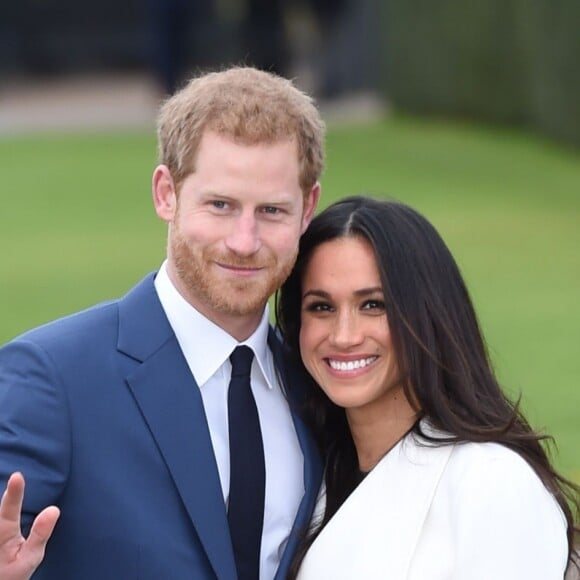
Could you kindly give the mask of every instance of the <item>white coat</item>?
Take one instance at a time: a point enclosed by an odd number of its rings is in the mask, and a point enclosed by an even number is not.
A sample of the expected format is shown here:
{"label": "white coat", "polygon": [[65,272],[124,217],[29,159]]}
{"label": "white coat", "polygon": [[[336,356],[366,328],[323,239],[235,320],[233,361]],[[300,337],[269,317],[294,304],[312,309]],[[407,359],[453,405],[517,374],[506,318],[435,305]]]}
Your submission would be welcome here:
{"label": "white coat", "polygon": [[367,476],[328,523],[310,548],[300,569],[298,580],[560,580],[564,578],[567,556],[566,522],[559,506],[526,461],[516,453],[501,445],[492,443],[466,443],[436,446],[420,444],[413,434],[409,434],[390,451]]}

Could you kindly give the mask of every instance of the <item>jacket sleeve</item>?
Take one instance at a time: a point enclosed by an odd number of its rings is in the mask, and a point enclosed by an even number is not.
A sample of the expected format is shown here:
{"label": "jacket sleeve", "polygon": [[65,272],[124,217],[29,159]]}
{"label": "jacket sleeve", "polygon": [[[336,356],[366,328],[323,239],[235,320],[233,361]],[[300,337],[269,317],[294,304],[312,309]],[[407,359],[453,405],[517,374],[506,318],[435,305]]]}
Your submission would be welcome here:
{"label": "jacket sleeve", "polygon": [[0,490],[4,489],[9,475],[16,470],[23,473],[26,483],[22,520],[22,527],[26,534],[36,514],[46,506],[57,504],[67,479],[70,462],[70,428],[69,415],[62,385],[53,361],[43,349],[32,342],[20,339],[0,348]]}

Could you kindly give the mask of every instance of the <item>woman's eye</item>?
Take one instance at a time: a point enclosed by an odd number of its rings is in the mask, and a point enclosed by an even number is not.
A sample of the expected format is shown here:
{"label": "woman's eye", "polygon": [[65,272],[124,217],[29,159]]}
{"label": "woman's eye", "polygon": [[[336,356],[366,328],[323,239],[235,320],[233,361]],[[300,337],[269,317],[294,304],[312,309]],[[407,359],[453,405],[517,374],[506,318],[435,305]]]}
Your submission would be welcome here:
{"label": "woman's eye", "polygon": [[363,303],[362,308],[365,310],[379,310],[384,311],[385,307],[385,305],[384,301],[380,300],[368,300]]}
{"label": "woman's eye", "polygon": [[324,312],[329,311],[331,310],[331,306],[327,303],[321,302],[315,302],[308,304],[305,309],[309,312]]}

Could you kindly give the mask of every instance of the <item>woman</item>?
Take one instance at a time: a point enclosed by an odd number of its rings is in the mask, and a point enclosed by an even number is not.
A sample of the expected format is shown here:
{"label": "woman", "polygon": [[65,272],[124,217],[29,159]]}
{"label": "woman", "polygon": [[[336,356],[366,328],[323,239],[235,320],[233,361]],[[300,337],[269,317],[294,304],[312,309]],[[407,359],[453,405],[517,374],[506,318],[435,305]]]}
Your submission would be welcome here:
{"label": "woman", "polygon": [[450,252],[432,226],[415,211],[399,203],[352,197],[333,205],[316,217],[303,237],[296,267],[281,291],[277,307],[278,322],[293,356],[302,360],[311,378],[306,413],[327,459],[322,514],[305,539],[291,576],[302,580],[339,579],[504,580],[562,580],[571,555],[576,530],[569,502],[578,509],[578,489],[555,472],[536,434],[514,404],[503,393],[494,376],[468,292]]}

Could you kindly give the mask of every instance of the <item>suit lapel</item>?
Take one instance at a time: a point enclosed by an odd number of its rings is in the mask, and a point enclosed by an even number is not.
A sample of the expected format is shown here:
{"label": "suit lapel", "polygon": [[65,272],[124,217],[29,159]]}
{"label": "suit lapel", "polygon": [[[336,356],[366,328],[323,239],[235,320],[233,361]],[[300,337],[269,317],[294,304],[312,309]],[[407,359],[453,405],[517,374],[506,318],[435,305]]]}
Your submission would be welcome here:
{"label": "suit lapel", "polygon": [[[195,382],[159,301],[153,285],[154,275],[149,275],[119,302],[119,327],[118,350],[132,359],[126,365],[126,380],[164,460],[218,579],[236,579],[235,567],[226,513],[216,464],[200,392]],[[295,552],[300,533],[309,523],[322,478],[322,464],[315,444],[306,427],[295,410],[302,399],[304,380],[292,365],[287,364],[280,342],[271,329],[269,336],[269,343],[283,385],[292,410],[292,416],[304,459],[304,494],[276,576],[280,580],[285,577],[287,569]]]}
{"label": "suit lapel", "polygon": [[126,380],[163,458],[210,561],[218,579],[230,579],[236,577],[226,512],[217,468],[200,392],[162,309],[153,286],[153,276],[140,283],[120,304],[119,350],[142,363],[129,371]]}
{"label": "suit lapel", "polygon": [[309,431],[298,413],[303,398],[305,386],[305,379],[294,365],[290,363],[285,355],[283,347],[272,329],[269,335],[269,345],[272,352],[282,385],[289,403],[295,428],[303,455],[303,462],[304,494],[298,509],[296,517],[276,575],[274,580],[281,580],[286,577],[287,572],[298,545],[302,533],[309,525],[320,487],[322,478],[322,463],[318,449]]}

